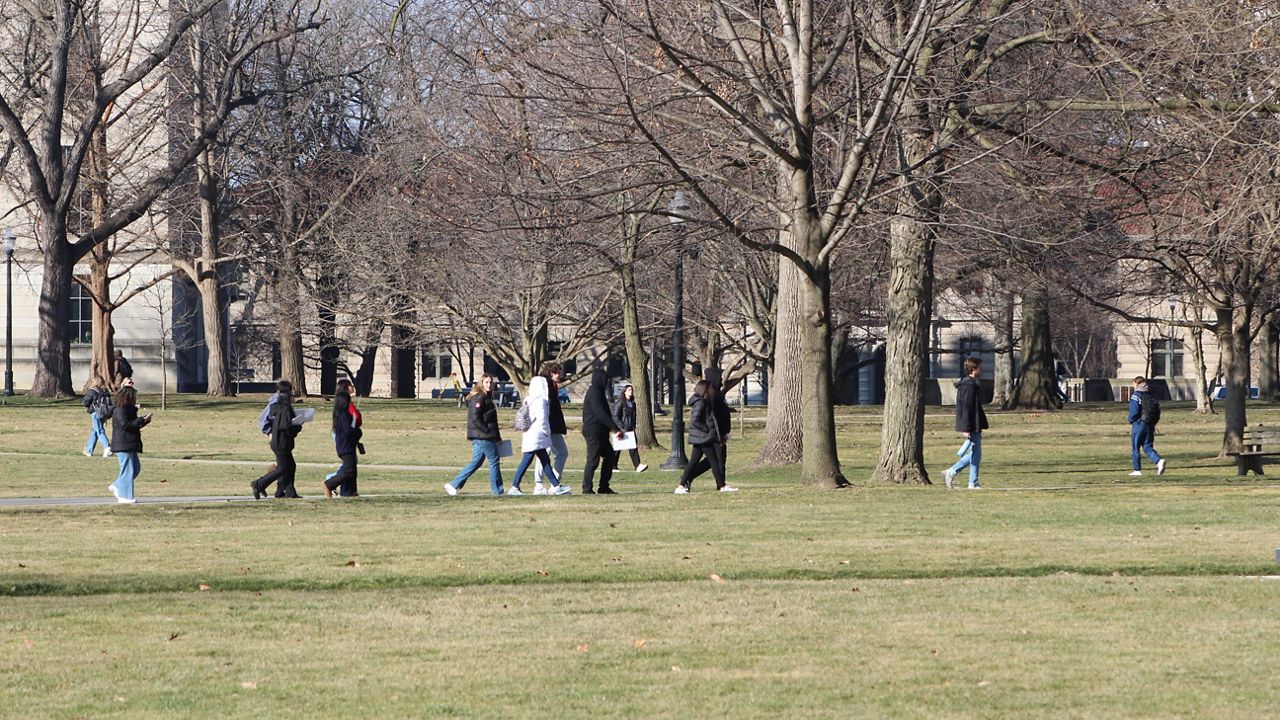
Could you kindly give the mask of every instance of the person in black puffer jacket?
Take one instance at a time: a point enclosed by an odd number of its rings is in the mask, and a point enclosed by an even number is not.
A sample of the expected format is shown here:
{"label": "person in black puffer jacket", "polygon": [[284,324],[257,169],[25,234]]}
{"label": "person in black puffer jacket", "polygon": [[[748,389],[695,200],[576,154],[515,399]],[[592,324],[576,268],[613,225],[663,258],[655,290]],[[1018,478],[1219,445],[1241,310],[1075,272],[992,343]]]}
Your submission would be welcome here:
{"label": "person in black puffer jacket", "polygon": [[621,430],[614,419],[607,397],[608,374],[605,370],[597,368],[592,374],[590,386],[583,400],[583,421],[582,432],[586,445],[586,464],[584,470],[582,494],[597,494],[593,489],[594,477],[597,465],[601,470],[598,494],[615,494],[610,485],[613,469],[616,462],[610,441],[611,434],[622,435]]}
{"label": "person in black puffer jacket", "polygon": [[675,494],[688,494],[693,479],[710,469],[715,480],[717,489],[723,492],[733,492],[737,489],[727,485],[721,451],[726,433],[721,430],[715,407],[716,394],[711,384],[705,378],[695,385],[690,403],[691,413],[688,429],[688,440],[693,448],[680,483],[675,490]]}
{"label": "person in black puffer jacket", "polygon": [[[634,398],[634,386],[626,383],[613,407],[612,415],[617,426],[625,432],[635,432],[637,419],[637,404]],[[630,448],[629,453],[635,472],[644,472],[648,466],[642,462],[638,448]],[[615,470],[619,469],[621,453],[617,451],[614,455],[614,466]]]}
{"label": "person in black puffer jacket", "polygon": [[140,461],[139,456],[143,449],[140,430],[151,422],[151,415],[139,417],[137,413],[136,398],[136,390],[131,387],[124,387],[117,393],[112,414],[112,435],[109,448],[118,457],[119,471],[117,479],[109,488],[119,503],[131,504],[135,502],[134,482],[140,473]]}
{"label": "person in black puffer jacket", "polygon": [[962,449],[966,452],[954,465],[944,471],[944,481],[948,489],[952,488],[955,476],[967,466],[969,470],[969,489],[980,490],[979,472],[982,456],[982,431],[989,428],[988,421],[981,403],[981,387],[978,379],[981,375],[981,360],[971,357],[965,360],[963,365],[965,376],[956,383],[956,419],[955,428],[966,440]]}
{"label": "person in black puffer jacket", "polygon": [[270,446],[276,459],[275,468],[251,483],[251,488],[255,499],[259,499],[273,482],[278,481],[275,498],[300,498],[295,487],[296,463],[292,455],[295,445],[295,439],[302,427],[293,423],[294,415],[292,404],[293,386],[288,380],[280,380],[277,385],[277,392],[270,402],[267,414],[267,432],[270,438]]}
{"label": "person in black puffer jacket", "polygon": [[338,384],[338,391],[335,396],[332,414],[332,432],[334,437],[336,452],[343,464],[338,472],[325,480],[323,484],[325,496],[331,498],[336,490],[342,487],[344,496],[353,497],[357,496],[358,461],[357,456],[359,442],[362,436],[362,430],[358,424],[358,414],[353,412],[353,404],[350,392],[350,384],[343,381]]}
{"label": "person in black puffer jacket", "polygon": [[470,462],[462,468],[454,480],[444,485],[445,493],[454,496],[487,459],[489,465],[491,489],[493,495],[502,495],[504,491],[499,452],[502,442],[497,410],[492,399],[492,390],[497,381],[493,375],[485,373],[473,388],[467,399],[468,414],[467,427],[467,437],[472,443],[473,454]]}

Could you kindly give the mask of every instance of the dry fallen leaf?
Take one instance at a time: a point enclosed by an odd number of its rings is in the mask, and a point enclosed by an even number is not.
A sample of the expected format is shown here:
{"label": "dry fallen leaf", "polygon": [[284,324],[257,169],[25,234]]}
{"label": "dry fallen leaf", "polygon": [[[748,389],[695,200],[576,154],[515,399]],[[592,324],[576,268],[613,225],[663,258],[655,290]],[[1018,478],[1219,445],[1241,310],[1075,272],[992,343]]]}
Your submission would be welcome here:
{"label": "dry fallen leaf", "polygon": [[257,685],[256,681],[244,681],[240,683],[241,687],[245,689],[256,689]]}
{"label": "dry fallen leaf", "polygon": [[681,668],[678,666],[672,666],[671,670],[673,671],[671,672],[680,672]]}
{"label": "dry fallen leaf", "polygon": [[18,567],[20,568],[24,568],[28,567],[26,565],[22,563],[18,563]]}
{"label": "dry fallen leaf", "polygon": [[856,587],[854,587],[850,590],[853,592],[860,592],[860,588]]}
{"label": "dry fallen leaf", "polygon": [[203,591],[208,591],[210,588],[210,586],[202,583],[198,585],[198,590]]}
{"label": "dry fallen leaf", "polygon": [[537,570],[536,573],[541,576],[545,576],[543,577],[549,576],[549,572],[544,570]]}
{"label": "dry fallen leaf", "polygon": [[180,632],[172,632],[169,637],[169,641],[172,641],[176,639],[180,636]]}
{"label": "dry fallen leaf", "polygon": [[589,651],[589,645],[584,643],[577,646],[577,651],[580,652],[585,653]]}
{"label": "dry fallen leaf", "polygon": [[685,560],[690,560],[692,559],[691,556],[684,556],[680,559]]}
{"label": "dry fallen leaf", "polygon": [[361,567],[360,563],[353,559],[346,562],[344,566],[347,567],[357,568]]}
{"label": "dry fallen leaf", "polygon": [[34,642],[28,638],[24,638],[24,644],[27,649],[30,649],[34,647]]}
{"label": "dry fallen leaf", "polygon": [[719,583],[723,583],[725,582],[723,578],[717,574],[712,573],[709,577],[713,582]]}
{"label": "dry fallen leaf", "polygon": [[839,564],[844,565],[850,565],[850,561],[846,560],[842,560]]}
{"label": "dry fallen leaf", "polygon": [[642,649],[646,643],[646,639],[634,639],[633,644],[634,648],[638,649]]}
{"label": "dry fallen leaf", "polygon": [[977,685],[980,687],[985,687],[990,685],[991,683],[988,681],[983,680],[985,681],[980,681]]}

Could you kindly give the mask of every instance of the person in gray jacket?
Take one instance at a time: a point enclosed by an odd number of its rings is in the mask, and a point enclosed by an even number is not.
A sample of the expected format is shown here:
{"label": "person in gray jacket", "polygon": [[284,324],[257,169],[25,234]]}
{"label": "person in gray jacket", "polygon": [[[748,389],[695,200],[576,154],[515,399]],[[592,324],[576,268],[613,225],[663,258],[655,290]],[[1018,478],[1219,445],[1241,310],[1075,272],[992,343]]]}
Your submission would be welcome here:
{"label": "person in gray jacket", "polygon": [[690,422],[688,428],[688,440],[693,447],[680,483],[674,491],[675,494],[688,494],[693,479],[710,469],[720,492],[736,492],[737,488],[727,485],[725,478],[725,468],[722,450],[725,433],[721,432],[715,406],[716,393],[708,380],[701,380],[695,385],[690,403],[691,407]]}

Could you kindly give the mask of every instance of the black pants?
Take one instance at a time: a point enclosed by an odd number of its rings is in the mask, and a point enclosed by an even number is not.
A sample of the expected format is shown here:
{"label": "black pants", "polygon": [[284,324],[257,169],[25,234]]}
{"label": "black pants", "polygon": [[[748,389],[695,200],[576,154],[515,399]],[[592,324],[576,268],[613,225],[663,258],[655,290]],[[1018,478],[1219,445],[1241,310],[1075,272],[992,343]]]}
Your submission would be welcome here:
{"label": "black pants", "polygon": [[261,477],[253,483],[257,492],[264,492],[274,482],[279,481],[275,494],[276,498],[286,497],[291,498],[299,497],[295,487],[296,463],[292,454],[292,450],[274,451],[276,462],[276,468],[272,471]]}
{"label": "black pants", "polygon": [[339,455],[343,465],[333,477],[325,481],[325,485],[330,492],[340,487],[339,495],[346,497],[357,496],[358,459],[355,453]]}
{"label": "black pants", "polygon": [[[628,450],[633,467],[633,469],[637,467],[641,464],[641,459],[638,448],[633,448]],[[622,453],[621,451],[618,451],[614,453],[614,465],[615,470],[619,469]]]}
{"label": "black pants", "polygon": [[724,444],[716,442],[705,443],[693,445],[689,462],[684,471],[681,482],[684,487],[690,487],[692,480],[710,469],[716,482],[716,488],[725,487]]}
{"label": "black pants", "polygon": [[617,461],[617,454],[612,448],[610,442],[610,432],[606,430],[602,433],[583,433],[586,444],[586,464],[583,477],[582,492],[593,492],[593,483],[596,467],[600,467],[600,476],[599,489],[603,491],[609,489],[613,471]]}

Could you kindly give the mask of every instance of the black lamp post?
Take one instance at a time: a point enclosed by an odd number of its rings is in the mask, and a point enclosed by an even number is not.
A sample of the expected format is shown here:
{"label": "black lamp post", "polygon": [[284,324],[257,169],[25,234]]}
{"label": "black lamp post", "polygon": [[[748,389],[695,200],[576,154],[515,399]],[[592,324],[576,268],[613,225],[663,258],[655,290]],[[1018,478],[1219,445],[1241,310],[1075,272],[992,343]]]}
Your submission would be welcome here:
{"label": "black lamp post", "polygon": [[667,470],[683,469],[689,464],[685,451],[685,437],[683,415],[685,402],[684,357],[683,288],[684,225],[690,206],[682,191],[677,191],[668,206],[669,218],[675,231],[677,241],[675,263],[674,290],[674,319],[672,349],[672,368],[673,372],[671,393],[672,423],[671,454],[660,467]]}
{"label": "black lamp post", "polygon": [[9,397],[14,395],[13,384],[13,368],[12,321],[13,317],[12,292],[12,262],[16,244],[16,237],[11,228],[6,228],[4,235],[4,250],[6,257],[6,305],[7,309],[6,318],[6,363],[4,377],[4,396]]}

